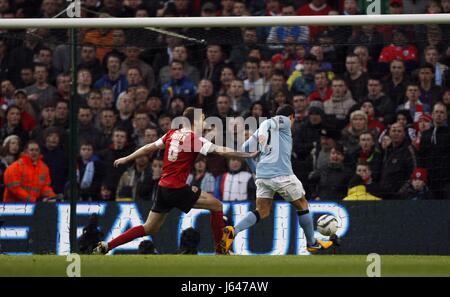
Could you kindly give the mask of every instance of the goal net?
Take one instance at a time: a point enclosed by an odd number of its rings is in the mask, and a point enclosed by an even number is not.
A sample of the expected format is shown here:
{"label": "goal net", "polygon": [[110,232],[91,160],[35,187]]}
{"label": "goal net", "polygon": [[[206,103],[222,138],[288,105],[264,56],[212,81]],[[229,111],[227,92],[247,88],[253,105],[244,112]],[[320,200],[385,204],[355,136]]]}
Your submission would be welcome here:
{"label": "goal net", "polygon": [[[96,5],[96,1],[84,1],[79,8],[81,19],[60,18],[68,15],[58,1],[43,1],[40,15],[34,15],[24,3],[1,10],[0,55],[1,105],[1,177],[3,202],[0,206],[0,253],[50,253],[65,254],[70,251],[70,198],[76,194],[78,250],[87,254],[98,240],[110,240],[129,228],[143,223],[157,196],[164,158],[163,150],[142,157],[124,166],[114,167],[114,161],[164,136],[188,107],[198,108],[205,116],[206,125],[202,135],[216,144],[239,150],[265,119],[276,117],[278,109],[286,104],[293,107],[292,136],[292,172],[302,183],[315,214],[330,213],[338,218],[342,235],[350,229],[345,201],[366,200],[439,200],[450,198],[450,133],[447,114],[450,98],[449,1],[423,1],[426,5],[409,6],[403,1],[325,1],[320,9],[306,1],[283,3],[277,1],[220,1],[169,1],[155,5],[141,1]],[[253,208],[258,192],[251,166],[246,161],[209,155],[198,157],[186,182],[223,201],[228,223],[233,224]],[[269,222],[239,237],[235,247],[237,253],[306,254],[303,231],[297,226],[295,214],[282,200],[288,193],[275,193],[276,206]],[[180,232],[190,227],[202,226],[201,252],[211,253],[212,240],[208,224],[208,211],[193,210],[187,214],[173,212],[157,240],[161,252],[176,252],[180,246]],[[278,140],[267,145],[277,154],[276,163],[289,153]],[[117,251],[125,253],[136,252],[142,240],[135,240]],[[21,18],[25,21],[44,21],[35,25],[11,24]],[[70,139],[76,143],[75,153],[69,155]],[[31,173],[32,163],[40,164],[38,173]],[[76,126],[70,123],[70,113],[76,114]],[[74,193],[70,188],[70,182],[76,182],[78,190]]]}

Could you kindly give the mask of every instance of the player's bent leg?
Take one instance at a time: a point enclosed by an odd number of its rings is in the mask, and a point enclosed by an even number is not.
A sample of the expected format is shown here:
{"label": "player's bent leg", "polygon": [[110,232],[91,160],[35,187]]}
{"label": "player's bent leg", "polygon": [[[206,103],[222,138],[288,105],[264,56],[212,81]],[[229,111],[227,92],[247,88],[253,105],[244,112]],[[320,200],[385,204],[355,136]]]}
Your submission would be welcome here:
{"label": "player's bent leg", "polygon": [[267,218],[270,214],[272,203],[272,198],[256,198],[256,209],[253,211],[247,213],[244,218],[240,221],[234,226],[227,226],[224,228],[224,232],[222,240],[222,247],[227,254],[230,250],[236,234],[240,232],[249,228],[257,223],[262,219]]}
{"label": "player's bent leg", "polygon": [[129,242],[137,238],[142,237],[149,234],[154,235],[156,234],[165,220],[167,213],[159,213],[151,211],[148,216],[147,221],[142,225],[136,226],[129,229],[120,235],[109,242],[102,241],[98,243],[97,247],[94,249],[93,254],[106,254],[111,250],[119,246]]}
{"label": "player's bent leg", "polygon": [[201,191],[199,198],[193,207],[201,209],[208,209],[211,213],[210,222],[215,244],[215,252],[218,254],[224,254],[225,252],[221,243],[223,236],[224,225],[225,226],[223,218],[223,206],[222,202],[209,193]]}
{"label": "player's bent leg", "polygon": [[315,238],[314,233],[314,227],[312,214],[310,212],[308,202],[304,196],[294,200],[290,202],[296,209],[299,220],[299,223],[305,234],[307,242],[307,250],[312,253],[316,252],[320,250],[327,249],[333,246],[333,241],[326,241],[320,240]]}

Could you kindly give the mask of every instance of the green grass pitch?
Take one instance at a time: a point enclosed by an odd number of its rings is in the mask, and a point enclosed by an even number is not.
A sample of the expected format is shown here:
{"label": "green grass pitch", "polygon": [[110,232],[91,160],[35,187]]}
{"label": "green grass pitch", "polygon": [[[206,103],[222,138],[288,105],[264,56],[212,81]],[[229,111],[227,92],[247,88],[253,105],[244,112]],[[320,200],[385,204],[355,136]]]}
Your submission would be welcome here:
{"label": "green grass pitch", "polygon": [[[366,276],[366,269],[370,263],[366,261],[366,256],[328,255],[300,256],[214,256],[204,255],[200,256],[182,255],[116,255],[112,256],[81,256],[81,276],[233,276],[237,277],[250,276],[273,276],[277,277],[292,276]],[[381,276],[450,276],[450,256],[387,256],[381,256]],[[0,255],[0,276],[66,276],[66,268],[69,263],[64,256],[41,255],[31,256],[16,256]]]}

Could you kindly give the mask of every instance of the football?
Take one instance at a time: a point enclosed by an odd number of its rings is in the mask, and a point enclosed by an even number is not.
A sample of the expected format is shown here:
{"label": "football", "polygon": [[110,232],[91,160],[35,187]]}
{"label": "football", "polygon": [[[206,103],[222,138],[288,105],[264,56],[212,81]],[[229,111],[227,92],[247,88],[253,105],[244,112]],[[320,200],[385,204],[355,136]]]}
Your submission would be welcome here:
{"label": "football", "polygon": [[336,218],[332,215],[322,215],[317,221],[317,229],[321,234],[325,236],[329,236],[333,235],[337,232],[338,228],[338,222]]}

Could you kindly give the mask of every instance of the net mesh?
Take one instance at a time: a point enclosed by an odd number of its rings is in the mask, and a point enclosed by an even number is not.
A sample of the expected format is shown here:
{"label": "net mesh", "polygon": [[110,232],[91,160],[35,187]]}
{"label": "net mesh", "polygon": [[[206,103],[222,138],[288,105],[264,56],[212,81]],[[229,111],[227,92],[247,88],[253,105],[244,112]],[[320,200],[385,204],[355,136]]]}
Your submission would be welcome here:
{"label": "net mesh", "polygon": [[[214,28],[191,28],[188,23],[184,28],[171,29],[151,28],[129,29],[77,29],[77,96],[70,97],[70,30],[52,29],[3,30],[0,34],[1,125],[0,140],[3,145],[1,156],[2,188],[5,205],[11,202],[23,203],[28,198],[8,189],[18,181],[6,178],[6,170],[18,160],[28,140],[37,140],[49,173],[51,190],[45,195],[31,193],[34,184],[25,185],[33,202],[48,198],[68,201],[68,102],[75,99],[79,103],[78,120],[80,153],[77,157],[77,177],[80,190],[80,202],[99,202],[95,211],[86,210],[83,214],[102,213],[103,201],[143,201],[150,204],[157,195],[157,186],[161,173],[163,152],[157,152],[127,167],[113,168],[113,160],[130,154],[135,148],[157,140],[169,129],[171,120],[190,106],[201,108],[207,116],[216,116],[224,123],[223,132],[212,129],[213,134],[223,133],[224,138],[241,133],[247,138],[258,128],[226,123],[226,117],[258,118],[274,116],[279,106],[287,102],[295,108],[292,161],[295,175],[303,182],[307,199],[326,201],[391,199],[448,199],[450,190],[450,133],[447,126],[447,110],[450,103],[450,74],[449,25],[371,26],[325,26]],[[203,189],[224,201],[249,201],[256,197],[255,180],[245,162],[209,156],[196,162],[188,183]],[[157,16],[186,16],[209,13],[226,16],[227,10],[214,3],[209,6],[193,0],[190,9],[177,9],[172,2],[137,6],[131,1],[124,6],[105,3],[98,7],[85,0],[81,12],[86,17]],[[268,13],[259,1],[246,1],[246,10],[239,11],[239,1],[235,1],[234,15],[263,15]],[[16,0],[16,6],[0,12],[4,18],[11,14],[37,17],[29,7]],[[115,222],[119,231],[143,218],[133,213],[133,221]],[[14,235],[20,239],[24,230],[14,231],[3,228],[0,238]],[[60,17],[58,8],[48,12],[45,8],[41,16]],[[174,61],[181,61],[183,75],[177,77]],[[433,0],[426,9],[445,11],[444,1],[435,9]],[[14,211],[0,206],[4,218]],[[334,8],[342,14],[344,7],[335,1]],[[383,3],[382,13],[394,8]],[[240,145],[234,142],[225,145],[239,149]],[[68,209],[62,204],[58,211],[63,214]],[[294,7],[297,12],[302,8],[297,1]],[[24,216],[34,211],[24,208]],[[55,230],[38,233],[46,236]],[[117,212],[126,211],[118,206]]]}

